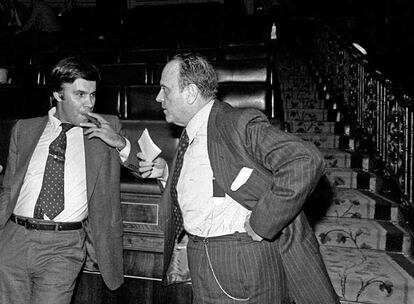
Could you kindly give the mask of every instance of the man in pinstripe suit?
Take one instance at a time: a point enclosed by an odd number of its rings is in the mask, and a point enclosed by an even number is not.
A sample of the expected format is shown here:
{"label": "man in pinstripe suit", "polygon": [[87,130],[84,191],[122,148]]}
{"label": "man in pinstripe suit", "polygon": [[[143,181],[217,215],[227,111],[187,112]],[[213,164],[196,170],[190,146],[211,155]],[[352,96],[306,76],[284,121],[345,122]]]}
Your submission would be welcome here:
{"label": "man in pinstripe suit", "polygon": [[[156,100],[162,104],[167,121],[184,127],[190,143],[185,151],[177,184],[172,186],[173,177],[177,160],[169,172],[165,160],[158,158],[151,162],[143,160],[139,163],[141,177],[159,178],[165,185],[162,199],[165,215],[164,279],[168,282],[172,253],[181,240],[177,227],[179,214],[175,211],[171,188],[175,187],[179,206],[188,238],[188,264],[193,285],[195,303],[289,303],[292,299],[297,304],[324,304],[339,303],[320,255],[318,243],[302,209],[304,202],[324,172],[325,166],[322,157],[315,147],[302,141],[291,134],[280,131],[270,124],[263,113],[254,109],[237,109],[216,100],[217,78],[214,70],[206,59],[196,54],[176,55],[164,68],[161,79],[161,88]],[[138,152],[138,157],[144,159],[142,154]]]}

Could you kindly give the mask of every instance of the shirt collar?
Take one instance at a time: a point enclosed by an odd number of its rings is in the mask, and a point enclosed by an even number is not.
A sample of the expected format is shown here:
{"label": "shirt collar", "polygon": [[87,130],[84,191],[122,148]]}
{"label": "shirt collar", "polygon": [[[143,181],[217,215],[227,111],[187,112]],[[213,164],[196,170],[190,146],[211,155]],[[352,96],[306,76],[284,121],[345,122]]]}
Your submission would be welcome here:
{"label": "shirt collar", "polygon": [[61,122],[58,118],[57,119],[55,115],[56,113],[56,107],[54,107],[49,110],[48,115],[49,123],[51,127],[55,132],[59,131],[59,129]]}
{"label": "shirt collar", "polygon": [[[54,132],[60,132],[61,130],[61,126],[62,122],[55,116],[56,114],[56,107],[52,107],[48,112],[48,122]],[[79,128],[81,127],[75,125],[72,129]]]}
{"label": "shirt collar", "polygon": [[208,122],[209,115],[211,111],[214,101],[214,100],[209,101],[204,107],[195,114],[189,122],[186,127],[187,134],[189,138],[189,139],[190,144],[195,137],[202,126]]}

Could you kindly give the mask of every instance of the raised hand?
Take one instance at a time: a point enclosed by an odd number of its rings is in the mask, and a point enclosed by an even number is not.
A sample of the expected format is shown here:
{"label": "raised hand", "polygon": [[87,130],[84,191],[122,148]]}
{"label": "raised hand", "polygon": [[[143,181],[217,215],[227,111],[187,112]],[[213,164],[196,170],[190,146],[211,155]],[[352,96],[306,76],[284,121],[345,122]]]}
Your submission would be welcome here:
{"label": "raised hand", "polygon": [[79,124],[86,129],[84,133],[89,139],[94,138],[99,138],[107,144],[112,147],[122,150],[126,144],[126,140],[111,127],[108,121],[105,120],[101,115],[94,113],[88,113],[90,122],[83,123]]}

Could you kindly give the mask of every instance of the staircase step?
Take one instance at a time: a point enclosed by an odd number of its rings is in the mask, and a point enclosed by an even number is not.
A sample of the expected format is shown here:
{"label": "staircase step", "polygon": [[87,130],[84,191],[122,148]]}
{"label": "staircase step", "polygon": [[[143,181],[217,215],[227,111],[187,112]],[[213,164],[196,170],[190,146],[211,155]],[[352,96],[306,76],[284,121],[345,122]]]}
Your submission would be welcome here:
{"label": "staircase step", "polygon": [[342,188],[361,189],[375,191],[379,191],[381,188],[383,183],[381,178],[369,172],[358,169],[346,168],[334,168],[330,167],[332,168],[327,168],[326,174],[328,178],[332,185]]}
{"label": "staircase step", "polygon": [[318,95],[317,91],[312,90],[312,91],[308,90],[300,91],[293,89],[291,90],[286,90],[280,94],[282,94],[284,109],[325,109],[325,104],[324,100],[318,99]]}
{"label": "staircase step", "polygon": [[352,149],[353,145],[349,138],[350,137],[345,136],[328,133],[296,133],[294,134],[306,141],[312,142],[319,148],[328,148],[335,149],[333,148],[344,149]]}
{"label": "staircase step", "polygon": [[351,168],[360,169],[368,171],[369,169],[369,159],[368,155],[365,155],[354,151],[334,149],[324,148],[320,148],[320,150],[323,155],[328,167],[333,168]]}
{"label": "staircase step", "polygon": [[292,70],[290,66],[285,68],[281,67],[281,72],[279,76],[281,86],[283,83],[283,87],[292,87],[300,89],[316,87],[315,83],[312,80],[312,78],[309,72],[310,71],[302,70],[304,71],[298,70]]}
{"label": "staircase step", "polygon": [[409,254],[410,246],[410,238],[409,234],[396,224],[386,221],[379,221],[366,219],[329,217],[325,217],[315,225],[315,231],[316,236],[321,245],[326,245],[344,247],[365,249],[384,250],[399,253]]}
{"label": "staircase step", "polygon": [[333,119],[328,119],[328,114],[329,111],[325,109],[306,109],[300,108],[302,109],[285,109],[285,121],[291,120],[300,121],[329,121],[327,120],[333,121],[335,120],[335,116]]}
{"label": "staircase step", "polygon": [[326,216],[337,217],[363,218],[370,219],[383,220],[397,222],[401,221],[398,207],[395,203],[378,194],[363,190],[335,188],[333,202],[326,211]]}
{"label": "staircase step", "polygon": [[288,123],[290,127],[290,131],[296,133],[333,133],[331,134],[337,133],[336,130],[336,122],[322,121],[286,121],[286,123]]}
{"label": "staircase step", "polygon": [[309,72],[305,70],[302,71],[298,70],[292,70],[290,65],[289,67],[280,67],[279,82],[282,90],[288,88],[292,88],[300,90],[307,89],[311,89],[316,87],[315,83],[312,80],[312,78]]}
{"label": "staircase step", "polygon": [[309,92],[316,92],[316,85],[313,83],[311,78],[307,75],[296,76],[288,75],[281,75],[280,79],[280,88],[281,92],[303,91],[305,90]]}
{"label": "staircase step", "polygon": [[314,143],[321,151],[327,164],[327,176],[333,187],[334,196],[330,205],[325,205],[314,209],[321,210],[319,218],[314,227],[324,260],[333,284],[342,304],[414,304],[414,262],[409,256],[413,247],[410,233],[403,228],[405,224],[397,204],[385,197],[377,193],[383,187],[383,178],[370,172],[370,160],[368,156],[354,151],[354,139],[346,135],[342,118],[336,108],[332,100],[324,101],[319,96],[316,84],[310,73],[304,60],[286,60],[280,62],[280,90],[283,101],[285,122],[289,124],[289,131],[306,141]]}
{"label": "staircase step", "polygon": [[371,250],[338,247],[334,246],[321,246],[320,249],[334,287],[341,300],[360,303],[383,304],[414,304],[414,266],[412,260],[403,255]]}

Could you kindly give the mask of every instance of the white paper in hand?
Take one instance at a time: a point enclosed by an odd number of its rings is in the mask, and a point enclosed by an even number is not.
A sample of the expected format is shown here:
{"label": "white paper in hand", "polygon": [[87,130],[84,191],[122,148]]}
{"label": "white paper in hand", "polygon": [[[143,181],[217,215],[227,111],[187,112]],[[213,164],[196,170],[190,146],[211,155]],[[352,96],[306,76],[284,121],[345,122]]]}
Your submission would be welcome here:
{"label": "white paper in hand", "polygon": [[160,148],[154,143],[150,136],[147,128],[146,127],[141,136],[138,140],[138,143],[144,156],[146,161],[152,161],[162,152]]}

